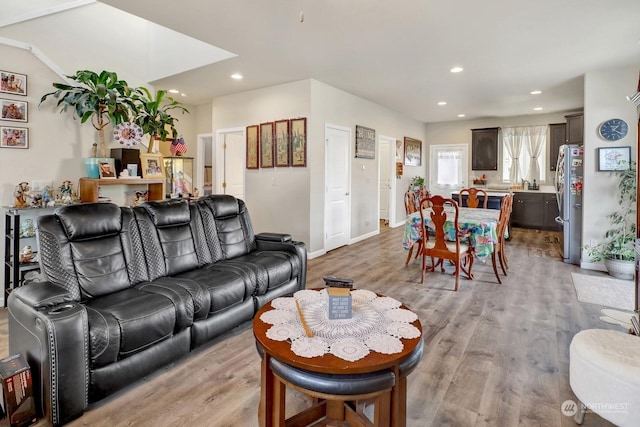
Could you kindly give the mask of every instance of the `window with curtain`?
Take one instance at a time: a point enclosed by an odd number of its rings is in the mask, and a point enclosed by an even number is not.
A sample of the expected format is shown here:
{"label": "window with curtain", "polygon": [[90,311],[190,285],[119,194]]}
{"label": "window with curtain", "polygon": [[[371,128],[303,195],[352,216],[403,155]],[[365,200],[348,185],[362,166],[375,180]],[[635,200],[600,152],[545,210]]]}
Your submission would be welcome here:
{"label": "window with curtain", "polygon": [[535,178],[537,183],[541,183],[545,181],[547,133],[547,125],[542,126],[510,127],[502,128],[503,163],[502,167],[503,181],[509,183],[518,184],[525,180],[532,183]]}

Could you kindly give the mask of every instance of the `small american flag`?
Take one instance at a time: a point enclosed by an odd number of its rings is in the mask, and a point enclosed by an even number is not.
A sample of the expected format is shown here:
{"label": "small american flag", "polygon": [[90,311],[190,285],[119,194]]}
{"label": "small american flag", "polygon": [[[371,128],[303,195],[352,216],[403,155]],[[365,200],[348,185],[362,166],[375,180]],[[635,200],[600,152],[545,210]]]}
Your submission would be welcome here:
{"label": "small american flag", "polygon": [[170,151],[172,155],[179,155],[183,154],[187,152],[187,148],[182,137],[176,139],[174,139],[170,147]]}

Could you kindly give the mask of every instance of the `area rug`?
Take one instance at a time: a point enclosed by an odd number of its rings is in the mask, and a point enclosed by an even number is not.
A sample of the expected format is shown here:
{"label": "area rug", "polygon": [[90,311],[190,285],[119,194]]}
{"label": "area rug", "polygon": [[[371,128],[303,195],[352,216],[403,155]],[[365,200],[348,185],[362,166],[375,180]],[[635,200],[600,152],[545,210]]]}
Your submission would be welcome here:
{"label": "area rug", "polygon": [[606,276],[598,275],[589,275],[572,272],[572,279],[577,295],[578,301],[626,310],[634,310],[634,281],[630,280],[622,280]]}

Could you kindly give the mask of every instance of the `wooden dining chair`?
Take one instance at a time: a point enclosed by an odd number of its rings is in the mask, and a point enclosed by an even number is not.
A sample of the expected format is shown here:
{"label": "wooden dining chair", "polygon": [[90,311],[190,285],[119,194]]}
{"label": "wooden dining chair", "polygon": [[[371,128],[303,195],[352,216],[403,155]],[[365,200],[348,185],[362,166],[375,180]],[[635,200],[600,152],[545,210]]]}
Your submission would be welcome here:
{"label": "wooden dining chair", "polygon": [[512,199],[513,195],[510,193],[504,196],[501,202],[501,207],[496,231],[497,235],[497,241],[494,246],[494,250],[491,255],[493,269],[498,282],[498,283],[502,283],[498,272],[497,265],[499,263],[502,271],[505,276],[507,275],[506,259],[505,252],[505,233],[509,222]]}
{"label": "wooden dining chair", "polygon": [[[410,189],[405,193],[404,198],[405,212],[407,216],[417,211],[419,207],[419,203],[418,194]],[[405,261],[405,266],[407,266],[411,259],[413,252],[415,246],[417,245],[417,250],[415,256],[416,258],[420,255],[422,246],[422,240],[419,240],[413,244],[409,250],[407,257]]]}
{"label": "wooden dining chair", "polygon": [[482,208],[486,209],[488,202],[488,195],[486,191],[482,189],[472,187],[470,188],[464,188],[459,191],[458,196],[458,200],[459,206],[463,207],[463,195],[467,195],[467,200],[466,207],[473,208],[477,208],[480,203],[478,196],[483,196]]}
{"label": "wooden dining chair", "polygon": [[[455,282],[454,291],[458,290],[460,270],[462,270],[469,279],[473,278],[471,271],[474,259],[473,249],[470,245],[461,242],[460,233],[456,231],[454,241],[446,241],[445,224],[451,222],[455,230],[459,230],[458,221],[458,206],[455,200],[435,195],[421,200],[420,211],[422,227],[422,264],[421,283],[424,283],[424,275],[426,268],[426,258],[430,257],[432,261],[430,268],[434,272],[436,266],[441,265],[441,271],[445,272],[443,261],[449,259],[455,266]],[[425,212],[430,212],[430,216],[435,232],[435,239],[429,239],[425,219]],[[445,212],[445,207],[449,207],[449,212]],[[435,264],[433,259],[439,259]]]}
{"label": "wooden dining chair", "polygon": [[510,226],[509,228],[510,218],[512,213],[513,203],[514,196],[513,193],[509,193],[502,199],[505,200],[501,203],[506,203],[505,209],[506,209],[505,227],[500,241],[501,247],[501,253],[504,265],[508,271],[508,261],[506,255],[505,247],[506,239],[504,235],[508,231],[510,234]]}

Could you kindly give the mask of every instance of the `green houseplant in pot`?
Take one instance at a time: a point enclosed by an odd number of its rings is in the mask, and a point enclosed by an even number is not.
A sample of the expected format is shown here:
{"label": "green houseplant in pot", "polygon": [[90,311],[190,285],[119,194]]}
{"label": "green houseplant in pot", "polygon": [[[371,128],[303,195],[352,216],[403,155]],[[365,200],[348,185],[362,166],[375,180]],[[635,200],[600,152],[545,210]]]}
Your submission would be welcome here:
{"label": "green houseplant in pot", "polygon": [[423,178],[425,177],[418,176],[414,176],[411,180],[410,185],[410,189],[417,191],[423,188],[425,179]]}
{"label": "green houseplant in pot", "polygon": [[155,97],[147,87],[140,87],[135,89],[132,96],[135,106],[134,110],[136,114],[133,120],[136,124],[142,128],[144,134],[150,136],[149,147],[148,152],[158,152],[157,141],[165,141],[169,138],[177,138],[177,133],[174,123],[178,120],[169,113],[173,110],[180,111],[184,114],[189,112],[181,103],[166,95],[166,90],[156,90]]}
{"label": "green houseplant in pot", "polygon": [[607,216],[610,226],[605,232],[603,241],[595,245],[588,245],[584,247],[591,260],[597,262],[603,261],[610,275],[623,279],[630,280],[634,278],[635,266],[634,260],[635,256],[634,244],[636,236],[636,206],[637,194],[636,161],[631,161],[627,167],[624,163],[620,169],[611,172],[618,180],[618,209]]}

